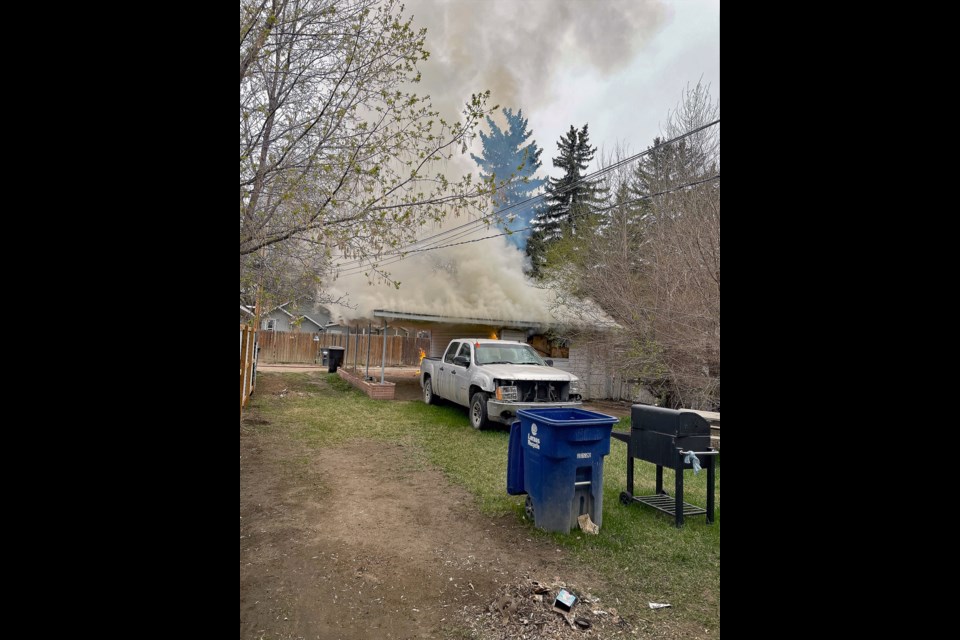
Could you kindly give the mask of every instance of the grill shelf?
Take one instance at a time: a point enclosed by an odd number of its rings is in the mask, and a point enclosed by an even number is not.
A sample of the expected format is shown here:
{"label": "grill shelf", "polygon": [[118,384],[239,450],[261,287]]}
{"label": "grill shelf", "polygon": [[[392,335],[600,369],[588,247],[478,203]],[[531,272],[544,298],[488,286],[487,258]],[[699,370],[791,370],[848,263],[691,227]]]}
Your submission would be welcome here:
{"label": "grill shelf", "polygon": [[[626,492],[621,492],[620,501],[624,504],[635,502],[649,506],[657,510],[672,516],[676,517],[675,499],[666,494],[643,496],[632,496]],[[708,512],[705,509],[687,502],[683,502],[682,516],[704,515]]]}

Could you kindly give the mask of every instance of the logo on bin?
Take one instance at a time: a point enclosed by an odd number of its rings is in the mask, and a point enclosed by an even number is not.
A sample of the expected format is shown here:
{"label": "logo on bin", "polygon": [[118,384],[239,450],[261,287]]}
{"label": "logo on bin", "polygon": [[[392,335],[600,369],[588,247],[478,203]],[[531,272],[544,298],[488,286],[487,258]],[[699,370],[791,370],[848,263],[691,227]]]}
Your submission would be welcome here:
{"label": "logo on bin", "polygon": [[535,422],[531,426],[531,431],[528,435],[527,440],[527,446],[533,449],[540,449],[540,439],[536,437],[537,431],[537,426]]}

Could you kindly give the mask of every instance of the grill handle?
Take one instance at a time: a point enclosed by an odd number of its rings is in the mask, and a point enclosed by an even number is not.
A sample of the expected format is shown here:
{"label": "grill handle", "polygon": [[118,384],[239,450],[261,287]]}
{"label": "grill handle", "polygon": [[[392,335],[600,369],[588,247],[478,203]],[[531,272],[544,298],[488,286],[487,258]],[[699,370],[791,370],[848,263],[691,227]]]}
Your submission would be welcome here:
{"label": "grill handle", "polygon": [[712,455],[719,455],[718,451],[699,452],[687,451],[680,450],[678,448],[678,452],[682,455],[686,455],[692,453],[697,456]]}

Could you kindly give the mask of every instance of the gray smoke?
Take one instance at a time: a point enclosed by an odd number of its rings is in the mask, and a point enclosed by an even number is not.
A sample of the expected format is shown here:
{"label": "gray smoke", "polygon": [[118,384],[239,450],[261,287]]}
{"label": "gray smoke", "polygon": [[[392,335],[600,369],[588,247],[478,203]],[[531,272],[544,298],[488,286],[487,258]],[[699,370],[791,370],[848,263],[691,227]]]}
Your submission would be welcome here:
{"label": "gray smoke", "polygon": [[457,113],[472,92],[490,88],[494,103],[523,110],[529,115],[553,99],[551,84],[562,71],[576,65],[588,65],[601,78],[626,66],[637,51],[652,39],[667,17],[665,3],[655,0],[530,0],[522,2],[513,0],[408,0],[406,13],[413,15],[416,27],[427,27],[426,49],[432,53],[430,59],[420,65],[424,77],[419,92],[430,94],[441,113]]}

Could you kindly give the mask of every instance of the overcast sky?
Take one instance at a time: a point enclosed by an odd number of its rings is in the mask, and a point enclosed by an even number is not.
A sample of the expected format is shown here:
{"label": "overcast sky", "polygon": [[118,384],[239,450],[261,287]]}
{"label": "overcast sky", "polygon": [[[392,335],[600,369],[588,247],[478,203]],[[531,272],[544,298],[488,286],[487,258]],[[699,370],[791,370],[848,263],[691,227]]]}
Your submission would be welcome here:
{"label": "overcast sky", "polygon": [[[430,94],[443,116],[456,116],[471,93],[490,88],[493,103],[524,111],[534,138],[543,152],[541,174],[558,171],[551,166],[558,139],[573,125],[589,123],[591,144],[608,150],[625,142],[635,153],[646,148],[657,134],[669,111],[675,107],[687,82],[694,86],[701,77],[717,103],[720,99],[720,45],[719,0],[418,0],[406,0],[406,8],[417,26],[426,27],[430,59],[421,65],[423,81],[416,91]],[[469,158],[457,164],[462,171],[474,171],[476,166]]]}

